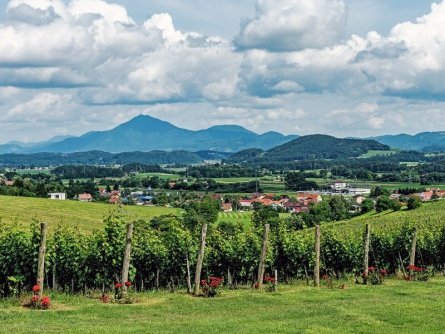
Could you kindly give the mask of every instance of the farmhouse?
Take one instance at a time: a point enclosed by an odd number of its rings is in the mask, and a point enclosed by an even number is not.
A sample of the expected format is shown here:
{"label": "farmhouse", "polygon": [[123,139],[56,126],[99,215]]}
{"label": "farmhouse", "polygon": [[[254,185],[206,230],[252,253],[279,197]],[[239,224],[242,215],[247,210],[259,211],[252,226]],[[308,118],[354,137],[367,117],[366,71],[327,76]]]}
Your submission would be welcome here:
{"label": "farmhouse", "polygon": [[48,193],[47,196],[48,199],[57,200],[66,200],[66,193]]}
{"label": "farmhouse", "polygon": [[78,200],[84,202],[89,202],[93,201],[93,198],[91,194],[87,193],[82,193],[84,194],[79,194],[78,196]]}
{"label": "farmhouse", "polygon": [[121,200],[121,195],[119,191],[115,190],[114,190],[110,193],[109,202],[111,204],[115,204],[120,202]]}
{"label": "farmhouse", "polygon": [[322,201],[322,197],[317,193],[309,193],[299,192],[301,193],[297,193],[296,200],[297,198],[297,201],[305,205],[314,204],[320,203]]}
{"label": "farmhouse", "polygon": [[284,203],[284,207],[290,212],[293,213],[305,213],[309,212],[309,206],[304,204],[300,202],[288,202]]}
{"label": "farmhouse", "polygon": [[331,189],[333,189],[335,191],[340,191],[348,187],[348,185],[345,181],[341,180],[337,180],[331,185]]}
{"label": "farmhouse", "polygon": [[222,210],[225,212],[232,212],[233,210],[232,203],[222,203]]}
{"label": "farmhouse", "polygon": [[240,202],[240,206],[243,208],[251,208],[254,201],[255,200],[248,199],[250,200],[244,199],[242,199],[238,202]]}

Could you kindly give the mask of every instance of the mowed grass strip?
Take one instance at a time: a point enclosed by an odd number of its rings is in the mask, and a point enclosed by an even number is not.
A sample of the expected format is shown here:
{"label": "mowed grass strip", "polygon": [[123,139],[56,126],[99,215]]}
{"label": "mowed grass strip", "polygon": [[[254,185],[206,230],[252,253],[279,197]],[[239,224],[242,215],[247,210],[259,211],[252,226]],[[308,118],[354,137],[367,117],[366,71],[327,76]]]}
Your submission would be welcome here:
{"label": "mowed grass strip", "polygon": [[[90,232],[96,229],[103,228],[103,220],[112,210],[117,208],[112,205],[104,203],[84,202],[74,201],[68,200],[64,201],[36,198],[5,196],[0,196],[0,218],[2,224],[8,224],[16,222],[28,226],[35,219],[39,221],[43,221],[48,222],[50,231],[55,228],[58,224],[79,228],[81,231]],[[160,207],[123,206],[122,211],[127,217],[129,221],[139,219],[149,220],[154,217],[167,214],[181,214],[179,209]]]}
{"label": "mowed grass strip", "polygon": [[270,293],[243,288],[233,291],[223,289],[221,297],[210,299],[190,297],[183,292],[170,293],[163,291],[133,295],[136,302],[130,305],[102,304],[99,300],[80,296],[70,296],[58,294],[51,295],[54,305],[52,309],[47,311],[34,311],[23,308],[17,300],[0,300],[0,333],[186,333],[341,333],[398,333],[422,334],[444,333],[445,313],[445,278],[436,278],[429,282],[408,282],[400,280],[388,280],[381,286],[347,285],[346,289],[329,289],[325,287],[318,289],[301,285],[279,285],[279,293]]}

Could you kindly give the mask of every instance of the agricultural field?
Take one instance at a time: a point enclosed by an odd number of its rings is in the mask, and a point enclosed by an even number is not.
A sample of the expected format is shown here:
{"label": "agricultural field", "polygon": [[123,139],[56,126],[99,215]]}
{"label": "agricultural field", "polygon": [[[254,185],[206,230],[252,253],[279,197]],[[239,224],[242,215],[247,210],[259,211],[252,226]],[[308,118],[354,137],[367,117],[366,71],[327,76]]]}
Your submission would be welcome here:
{"label": "agricultural field", "polygon": [[250,224],[252,212],[221,212],[218,217],[218,221],[216,222],[241,222],[245,224]]}
{"label": "agricultural field", "polygon": [[332,289],[323,286],[319,289],[307,286],[300,282],[293,285],[280,285],[277,294],[253,290],[243,287],[236,290],[223,290],[220,296],[208,299],[192,297],[181,291],[173,293],[162,291],[133,294],[134,303],[130,305],[103,304],[97,299],[90,298],[80,295],[50,294],[53,304],[51,310],[39,311],[25,309],[17,299],[0,300],[0,333],[9,333],[180,333],[305,333],[309,334],[360,333],[377,333],[396,334],[403,333],[438,334],[444,332],[445,314],[445,278],[437,277],[428,282],[407,282],[402,280],[390,279],[380,286],[364,286],[345,281],[346,289],[339,289],[340,282]]}
{"label": "agricultural field", "polygon": [[362,155],[358,158],[369,158],[378,156],[382,156],[383,157],[395,154],[401,151],[396,149],[392,149],[388,151],[376,150],[370,150],[365,154]]}
{"label": "agricultural field", "polygon": [[162,173],[154,172],[151,172],[147,173],[140,173],[136,174],[136,177],[140,179],[144,179],[144,178],[157,176],[159,179],[164,180],[176,180],[182,178],[182,176],[178,174]]}
{"label": "agricultural field", "polygon": [[[29,225],[34,220],[44,221],[49,223],[50,230],[59,224],[66,225],[79,228],[81,231],[90,232],[94,230],[103,228],[103,220],[109,213],[113,209],[112,205],[101,203],[91,203],[67,200],[63,201],[36,198],[5,196],[0,196],[0,219],[3,224],[13,223],[16,222],[25,225]],[[137,219],[141,218],[147,220],[153,217],[166,214],[179,214],[181,210],[172,208],[158,207],[126,206],[123,209],[129,219]]]}
{"label": "agricultural field", "polygon": [[[250,225],[251,221],[252,211],[247,211],[243,212],[239,211],[240,212],[220,212],[218,218],[217,223],[222,222],[241,222],[246,225]],[[281,219],[284,219],[290,216],[290,213],[280,213],[279,215]]]}

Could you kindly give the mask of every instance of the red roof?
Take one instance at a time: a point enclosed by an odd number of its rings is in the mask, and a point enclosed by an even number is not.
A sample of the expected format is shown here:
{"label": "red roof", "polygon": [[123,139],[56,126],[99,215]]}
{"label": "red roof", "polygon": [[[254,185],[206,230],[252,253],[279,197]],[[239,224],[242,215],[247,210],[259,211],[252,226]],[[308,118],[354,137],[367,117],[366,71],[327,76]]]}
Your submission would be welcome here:
{"label": "red roof", "polygon": [[78,197],[79,200],[92,200],[92,198],[91,194],[87,193],[83,193],[85,194],[79,194]]}

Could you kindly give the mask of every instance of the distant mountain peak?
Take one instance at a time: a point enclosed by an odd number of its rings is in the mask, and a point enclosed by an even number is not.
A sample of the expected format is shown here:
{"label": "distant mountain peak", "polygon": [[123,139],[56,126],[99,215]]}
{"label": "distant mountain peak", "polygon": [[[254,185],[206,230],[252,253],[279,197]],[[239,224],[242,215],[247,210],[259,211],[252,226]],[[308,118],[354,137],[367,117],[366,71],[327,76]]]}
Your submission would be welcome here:
{"label": "distant mountain peak", "polygon": [[241,126],[237,125],[216,125],[204,130],[201,131],[220,131],[229,132],[240,133],[257,134]]}
{"label": "distant mountain peak", "polygon": [[72,137],[45,145],[22,147],[15,145],[0,145],[0,152],[6,153],[14,151],[23,153],[52,152],[68,153],[73,152],[81,152],[97,150],[114,153],[122,152],[139,151],[145,152],[154,150],[173,151],[185,150],[194,152],[209,150],[223,152],[236,152],[248,148],[255,148],[268,149],[292,140],[296,136],[285,136],[278,133],[264,137],[238,125],[217,125],[204,130],[194,131],[178,127],[170,123],[148,115],[139,115],[109,130],[88,132],[78,137]]}

